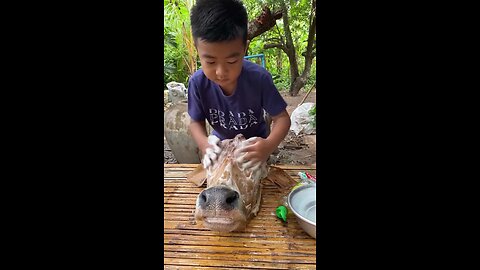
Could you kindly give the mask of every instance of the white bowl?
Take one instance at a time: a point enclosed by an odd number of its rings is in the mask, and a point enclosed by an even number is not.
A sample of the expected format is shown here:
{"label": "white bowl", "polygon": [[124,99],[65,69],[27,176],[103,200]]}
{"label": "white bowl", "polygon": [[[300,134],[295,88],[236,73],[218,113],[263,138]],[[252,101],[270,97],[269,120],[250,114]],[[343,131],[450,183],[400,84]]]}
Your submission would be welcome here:
{"label": "white bowl", "polygon": [[290,192],[288,196],[288,204],[290,208],[297,218],[298,223],[307,234],[316,239],[316,184],[310,184],[301,186]]}

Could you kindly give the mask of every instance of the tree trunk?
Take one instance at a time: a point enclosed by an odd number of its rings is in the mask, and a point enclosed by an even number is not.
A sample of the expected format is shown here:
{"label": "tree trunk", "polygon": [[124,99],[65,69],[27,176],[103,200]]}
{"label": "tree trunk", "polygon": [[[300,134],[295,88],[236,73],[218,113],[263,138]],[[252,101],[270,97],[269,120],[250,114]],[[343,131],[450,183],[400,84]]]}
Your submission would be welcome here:
{"label": "tree trunk", "polygon": [[282,67],[283,69],[282,63],[283,65],[282,60],[282,50],[277,48],[277,60],[276,64],[277,68],[277,72],[278,74],[282,74]]}
{"label": "tree trunk", "polygon": [[275,26],[276,24],[276,20],[282,18],[282,12],[280,11],[275,12],[272,14],[270,10],[266,5],[262,9],[262,13],[255,19],[249,22],[248,24],[248,28],[247,39],[251,41],[254,38],[269,30]]}
{"label": "tree trunk", "polygon": [[301,75],[296,77],[291,85],[289,93],[292,96],[296,96],[302,87],[306,85],[308,78],[310,74],[312,62],[315,56],[314,47],[314,40],[316,29],[316,14],[315,10],[316,6],[316,0],[312,0],[312,7],[311,14],[309,20],[310,24],[306,52],[303,54],[305,58],[305,64],[304,69]]}
{"label": "tree trunk", "polygon": [[[289,21],[288,12],[285,2],[282,0],[281,2],[280,0],[281,11],[286,15],[282,17],[284,25],[285,38],[286,38],[285,46],[284,50],[287,55],[289,59],[290,67],[290,78],[291,86],[292,86],[295,80],[299,75],[298,65],[296,55],[296,51],[293,42],[289,25]],[[291,92],[291,87],[290,88],[290,94]]]}
{"label": "tree trunk", "polygon": [[312,0],[312,10],[310,19],[310,23],[308,39],[307,44],[307,49],[304,55],[305,59],[305,66],[301,76],[297,77],[292,84],[290,90],[290,95],[293,96],[297,95],[301,88],[304,87],[307,81],[310,74],[312,62],[315,55],[313,48],[314,43],[314,39],[316,28],[316,24],[315,5],[316,0]]}
{"label": "tree trunk", "polygon": [[276,47],[282,49],[287,54],[290,65],[290,85],[289,94],[292,96],[296,96],[300,90],[305,85],[310,74],[311,67],[313,58],[315,57],[314,45],[315,41],[314,36],[315,38],[316,17],[315,12],[316,0],[312,0],[312,7],[309,22],[310,22],[309,29],[309,33],[306,52],[301,55],[305,55],[305,66],[301,75],[299,74],[299,70],[296,53],[289,25],[288,11],[284,0],[280,1],[281,10],[284,16],[282,16],[284,24],[285,42],[281,41],[280,43],[272,44],[265,44],[264,49],[272,48]]}

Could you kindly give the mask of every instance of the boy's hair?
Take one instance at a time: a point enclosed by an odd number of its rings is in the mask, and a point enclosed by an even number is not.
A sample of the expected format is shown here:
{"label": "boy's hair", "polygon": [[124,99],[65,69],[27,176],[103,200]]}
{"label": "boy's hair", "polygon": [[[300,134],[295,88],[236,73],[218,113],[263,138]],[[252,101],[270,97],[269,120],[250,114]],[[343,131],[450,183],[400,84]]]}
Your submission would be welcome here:
{"label": "boy's hair", "polygon": [[192,35],[196,44],[198,38],[199,38],[208,42],[231,41],[241,36],[243,43],[246,44],[247,36],[248,19],[246,10],[241,1],[237,0],[198,0],[191,10],[191,18]]}

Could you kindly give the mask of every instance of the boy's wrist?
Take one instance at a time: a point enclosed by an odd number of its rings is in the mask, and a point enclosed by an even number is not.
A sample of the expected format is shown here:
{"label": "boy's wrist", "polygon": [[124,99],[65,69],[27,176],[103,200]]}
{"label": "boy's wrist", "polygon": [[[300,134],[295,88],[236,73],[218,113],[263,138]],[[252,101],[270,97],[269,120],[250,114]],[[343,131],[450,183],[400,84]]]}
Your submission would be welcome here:
{"label": "boy's wrist", "polygon": [[267,144],[268,149],[270,154],[274,152],[277,147],[278,147],[279,143],[277,144],[270,136],[266,138],[265,141]]}
{"label": "boy's wrist", "polygon": [[207,154],[206,153],[206,149],[208,148],[209,144],[207,138],[207,137],[203,138],[202,137],[202,141],[199,146],[199,147],[202,152],[203,155]]}

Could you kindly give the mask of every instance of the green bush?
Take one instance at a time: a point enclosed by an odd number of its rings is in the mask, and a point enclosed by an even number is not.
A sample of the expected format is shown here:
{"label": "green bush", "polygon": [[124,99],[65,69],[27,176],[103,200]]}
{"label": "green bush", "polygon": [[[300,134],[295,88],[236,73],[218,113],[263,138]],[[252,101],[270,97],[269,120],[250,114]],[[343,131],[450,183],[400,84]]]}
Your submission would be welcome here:
{"label": "green bush", "polygon": [[315,129],[316,127],[316,103],[311,109],[309,112],[309,115],[313,116],[313,122],[312,120],[311,124]]}

